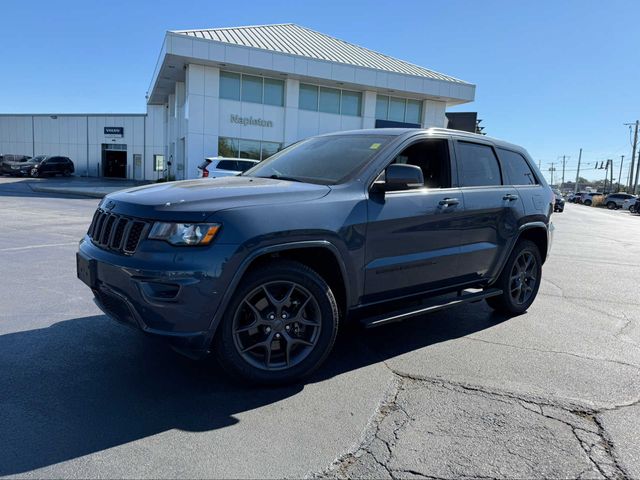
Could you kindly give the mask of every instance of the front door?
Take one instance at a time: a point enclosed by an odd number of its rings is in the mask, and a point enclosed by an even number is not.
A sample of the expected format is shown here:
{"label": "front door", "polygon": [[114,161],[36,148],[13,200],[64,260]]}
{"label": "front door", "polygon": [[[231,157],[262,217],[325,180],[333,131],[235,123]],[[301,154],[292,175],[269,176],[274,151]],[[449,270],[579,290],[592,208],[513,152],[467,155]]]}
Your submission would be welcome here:
{"label": "front door", "polygon": [[489,144],[461,141],[455,141],[455,148],[460,185],[465,206],[465,212],[461,219],[461,250],[460,254],[461,270],[464,281],[472,282],[492,276],[503,259],[503,254],[511,244],[518,232],[518,220],[523,216],[523,205],[518,190],[505,179],[493,147]]}
{"label": "front door", "polygon": [[448,139],[429,139],[411,143],[394,158],[392,162],[412,164],[422,167],[426,187],[407,190],[378,193],[370,192],[368,202],[368,219],[366,243],[364,302],[382,300],[387,297],[395,297],[445,287],[455,283],[459,270],[458,262],[460,230],[459,219],[464,210],[463,199],[459,188],[451,186],[451,161],[448,150]]}

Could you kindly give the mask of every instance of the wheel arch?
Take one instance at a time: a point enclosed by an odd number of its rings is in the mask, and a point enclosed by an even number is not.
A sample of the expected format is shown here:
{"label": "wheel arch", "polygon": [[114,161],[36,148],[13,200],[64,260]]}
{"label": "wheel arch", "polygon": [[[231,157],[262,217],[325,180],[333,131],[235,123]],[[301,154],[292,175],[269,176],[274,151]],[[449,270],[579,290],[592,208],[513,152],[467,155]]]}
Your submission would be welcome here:
{"label": "wheel arch", "polygon": [[212,338],[230,302],[233,295],[243,278],[253,270],[278,258],[293,260],[303,264],[317,272],[331,287],[337,301],[341,316],[345,313],[351,300],[351,291],[349,282],[345,281],[349,278],[347,270],[339,250],[334,244],[326,240],[313,240],[307,241],[295,242],[266,246],[253,252],[244,259],[226,290],[213,318],[209,331]]}
{"label": "wheel arch", "polygon": [[521,240],[530,240],[538,247],[543,265],[547,258],[549,245],[548,230],[548,226],[543,222],[531,222],[521,226],[517,239],[514,243],[513,248]]}

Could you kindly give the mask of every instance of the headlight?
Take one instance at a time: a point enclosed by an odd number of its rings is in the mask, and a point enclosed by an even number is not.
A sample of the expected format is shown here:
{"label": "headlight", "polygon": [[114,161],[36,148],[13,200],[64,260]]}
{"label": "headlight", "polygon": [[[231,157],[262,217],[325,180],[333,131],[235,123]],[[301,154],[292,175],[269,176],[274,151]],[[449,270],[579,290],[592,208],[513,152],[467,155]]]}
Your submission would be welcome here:
{"label": "headlight", "polygon": [[173,245],[182,246],[197,246],[210,244],[222,226],[216,223],[204,224],[189,224],[173,223],[155,222],[147,238],[155,240],[163,240]]}

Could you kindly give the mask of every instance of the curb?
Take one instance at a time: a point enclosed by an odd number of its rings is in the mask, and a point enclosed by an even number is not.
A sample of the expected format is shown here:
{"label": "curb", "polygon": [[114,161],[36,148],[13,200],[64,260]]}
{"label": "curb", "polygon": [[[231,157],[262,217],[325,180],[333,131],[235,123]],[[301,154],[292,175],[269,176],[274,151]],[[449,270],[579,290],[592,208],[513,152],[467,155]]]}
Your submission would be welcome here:
{"label": "curb", "polygon": [[31,188],[34,192],[49,193],[68,195],[82,196],[87,197],[100,199],[112,192],[100,192],[93,190],[71,190],[62,188],[48,187],[37,187],[32,185]]}

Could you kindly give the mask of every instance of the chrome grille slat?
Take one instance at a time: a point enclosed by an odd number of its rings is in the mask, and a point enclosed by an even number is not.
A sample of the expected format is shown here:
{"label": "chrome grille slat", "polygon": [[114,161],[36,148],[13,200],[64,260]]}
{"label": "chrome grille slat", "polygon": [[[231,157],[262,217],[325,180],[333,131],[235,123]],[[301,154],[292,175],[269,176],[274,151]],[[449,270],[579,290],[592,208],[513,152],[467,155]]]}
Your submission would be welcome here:
{"label": "chrome grille slat", "polygon": [[140,242],[146,234],[150,224],[146,221],[123,216],[98,209],[95,213],[89,228],[87,234],[95,245],[104,249],[115,251],[129,255],[135,253]]}

